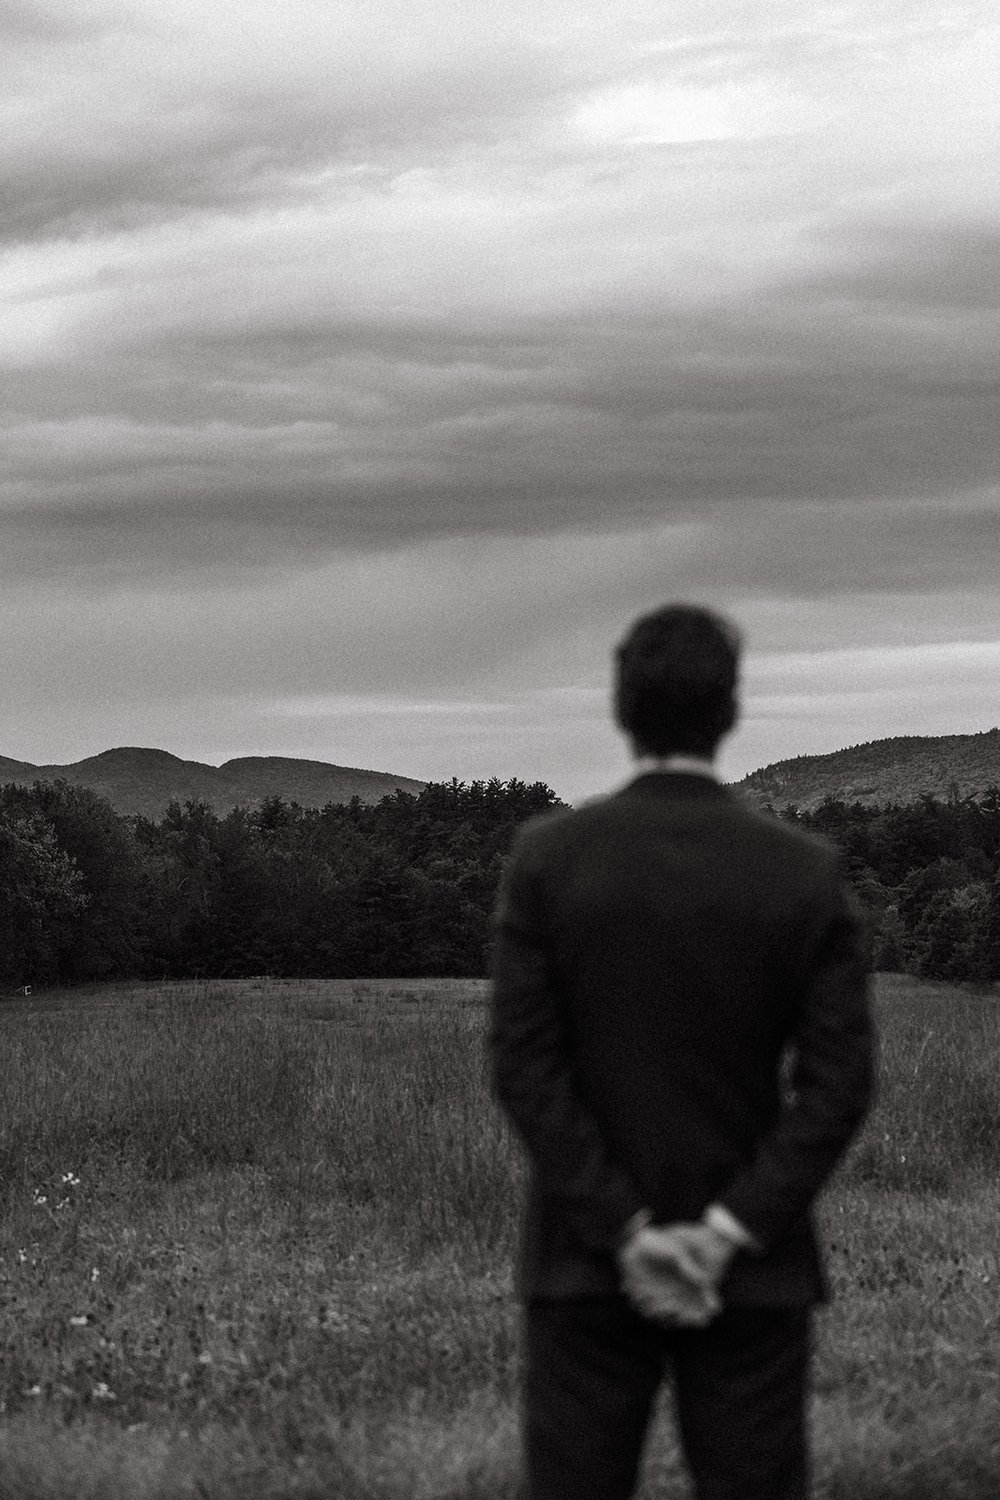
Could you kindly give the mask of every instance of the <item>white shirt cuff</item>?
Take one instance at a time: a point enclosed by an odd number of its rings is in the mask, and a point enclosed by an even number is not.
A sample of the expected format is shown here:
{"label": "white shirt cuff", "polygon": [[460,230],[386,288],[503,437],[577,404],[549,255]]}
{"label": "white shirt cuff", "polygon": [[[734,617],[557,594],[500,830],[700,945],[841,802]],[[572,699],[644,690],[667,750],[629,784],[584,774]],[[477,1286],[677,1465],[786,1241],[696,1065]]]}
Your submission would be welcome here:
{"label": "white shirt cuff", "polygon": [[759,1251],[760,1247],[758,1241],[732,1213],[721,1204],[713,1203],[704,1211],[703,1222],[723,1237],[739,1248]]}
{"label": "white shirt cuff", "polygon": [[634,1214],[626,1223],[622,1231],[620,1243],[625,1244],[637,1233],[652,1222],[652,1216],[648,1208],[642,1208]]}

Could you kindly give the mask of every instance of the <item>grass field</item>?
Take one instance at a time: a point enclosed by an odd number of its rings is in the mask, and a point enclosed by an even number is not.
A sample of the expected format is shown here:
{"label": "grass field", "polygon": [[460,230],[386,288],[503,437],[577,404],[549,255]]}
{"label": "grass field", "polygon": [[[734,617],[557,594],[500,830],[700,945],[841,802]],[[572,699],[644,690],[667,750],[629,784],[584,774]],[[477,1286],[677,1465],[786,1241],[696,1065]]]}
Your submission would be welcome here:
{"label": "grass field", "polygon": [[[343,982],[245,981],[222,984],[110,987],[5,1002],[0,1010],[5,1077],[0,1097],[0,1404],[0,1496],[5,1500],[171,1500],[202,1495],[223,1500],[512,1500],[517,1492],[516,1392],[518,1321],[510,1280],[520,1187],[519,1155],[485,1094],[483,984],[458,981]],[[818,1500],[998,1500],[1000,1480],[1000,1000],[884,976],[878,983],[883,1073],[878,1107],[821,1207],[836,1298],[819,1318],[813,1422]],[[651,1438],[643,1496],[677,1500],[687,1495],[665,1411]]]}

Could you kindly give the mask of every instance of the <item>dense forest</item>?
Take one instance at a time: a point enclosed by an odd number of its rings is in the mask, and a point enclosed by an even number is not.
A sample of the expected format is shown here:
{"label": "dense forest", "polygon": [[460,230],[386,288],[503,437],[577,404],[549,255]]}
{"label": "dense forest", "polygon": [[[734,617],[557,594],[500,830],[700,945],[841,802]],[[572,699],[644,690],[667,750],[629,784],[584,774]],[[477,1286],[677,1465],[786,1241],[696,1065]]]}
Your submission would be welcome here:
{"label": "dense forest", "polygon": [[[254,974],[329,977],[480,975],[485,972],[495,891],[514,829],[525,817],[560,804],[547,785],[497,781],[431,784],[416,795],[400,791],[372,806],[358,801],[308,809],[275,797],[221,816],[201,802],[172,803],[160,821],[118,815],[96,792],[60,782],[0,786],[0,982],[6,988],[124,978],[236,977]],[[772,814],[822,834],[842,848],[848,875],[868,918],[875,967],[939,979],[987,984],[1000,980],[1000,788],[977,797],[923,798],[912,804],[879,808],[829,799],[811,812],[788,807]]]}
{"label": "dense forest", "polygon": [[6,987],[133,977],[481,975],[485,969],[490,914],[502,865],[517,823],[559,802],[546,785],[493,782],[431,784],[417,795],[401,792],[371,805],[355,800],[314,810],[271,797],[254,809],[238,808],[220,817],[203,802],[172,803],[160,821],[118,816],[107,802],[88,789],[60,782],[0,787],[0,980]]}
{"label": "dense forest", "polygon": [[812,812],[786,806],[778,815],[824,836],[842,849],[847,874],[869,921],[874,968],[886,971],[902,971],[928,978],[986,984],[1000,980],[1000,788],[991,785],[981,796],[940,800],[928,795],[910,804],[875,807],[828,798]]}

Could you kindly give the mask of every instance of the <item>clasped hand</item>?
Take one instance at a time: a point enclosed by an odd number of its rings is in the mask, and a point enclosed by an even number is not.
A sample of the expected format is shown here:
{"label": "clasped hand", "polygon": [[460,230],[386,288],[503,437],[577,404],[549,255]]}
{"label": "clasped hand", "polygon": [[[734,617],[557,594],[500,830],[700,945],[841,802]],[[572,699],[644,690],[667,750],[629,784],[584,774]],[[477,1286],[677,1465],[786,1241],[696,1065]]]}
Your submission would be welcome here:
{"label": "clasped hand", "polygon": [[630,1302],[642,1315],[667,1327],[704,1327],[721,1310],[719,1285],[734,1253],[734,1243],[705,1223],[679,1222],[664,1226],[645,1225],[634,1232],[617,1253],[623,1289]]}

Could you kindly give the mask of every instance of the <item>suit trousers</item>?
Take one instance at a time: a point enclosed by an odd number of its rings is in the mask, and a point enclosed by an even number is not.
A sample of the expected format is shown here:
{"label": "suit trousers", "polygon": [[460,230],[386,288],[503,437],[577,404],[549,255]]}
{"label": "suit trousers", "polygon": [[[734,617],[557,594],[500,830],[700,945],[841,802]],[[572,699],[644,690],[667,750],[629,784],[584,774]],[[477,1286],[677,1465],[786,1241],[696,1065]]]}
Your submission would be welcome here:
{"label": "suit trousers", "polygon": [[528,1500],[627,1500],[635,1491],[646,1433],[658,1388],[669,1372],[680,1439],[697,1500],[805,1500],[807,1489],[805,1411],[810,1335],[810,1308],[727,1307],[706,1329],[667,1330],[641,1317],[621,1296],[528,1302],[525,1309],[525,1367],[523,1385],[523,1426]]}

